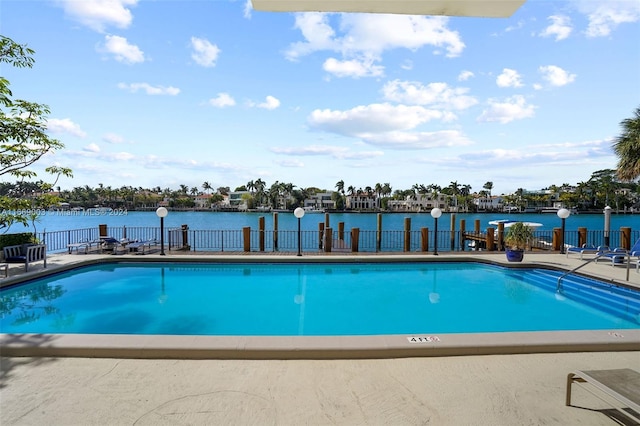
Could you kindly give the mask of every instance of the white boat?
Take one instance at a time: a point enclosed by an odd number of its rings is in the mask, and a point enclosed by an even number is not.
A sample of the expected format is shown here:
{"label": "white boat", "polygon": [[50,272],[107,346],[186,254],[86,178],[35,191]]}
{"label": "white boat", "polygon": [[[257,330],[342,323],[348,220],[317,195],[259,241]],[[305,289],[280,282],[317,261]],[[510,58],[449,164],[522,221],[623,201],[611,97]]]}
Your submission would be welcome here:
{"label": "white boat", "polygon": [[304,210],[305,214],[320,213],[325,213],[325,210],[323,209],[318,209],[314,207],[304,207]]}
{"label": "white boat", "polygon": [[535,222],[530,222],[515,220],[508,219],[505,219],[501,220],[494,220],[489,222],[490,225],[498,226],[501,222],[503,224],[506,229],[516,223],[521,222],[530,227],[534,228],[543,226],[543,224]]}

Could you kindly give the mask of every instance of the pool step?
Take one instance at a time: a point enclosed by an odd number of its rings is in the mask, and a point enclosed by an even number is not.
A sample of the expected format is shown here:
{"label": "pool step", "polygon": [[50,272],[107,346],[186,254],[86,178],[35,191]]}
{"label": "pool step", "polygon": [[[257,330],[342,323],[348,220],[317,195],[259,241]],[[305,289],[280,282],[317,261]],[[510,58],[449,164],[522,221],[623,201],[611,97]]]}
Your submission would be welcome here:
{"label": "pool step", "polygon": [[[561,291],[563,296],[567,298],[594,308],[634,322],[640,323],[640,292],[573,274],[564,277],[561,282]],[[556,292],[558,280],[561,274],[557,271],[541,270],[532,270],[524,273],[524,281],[537,287]]]}

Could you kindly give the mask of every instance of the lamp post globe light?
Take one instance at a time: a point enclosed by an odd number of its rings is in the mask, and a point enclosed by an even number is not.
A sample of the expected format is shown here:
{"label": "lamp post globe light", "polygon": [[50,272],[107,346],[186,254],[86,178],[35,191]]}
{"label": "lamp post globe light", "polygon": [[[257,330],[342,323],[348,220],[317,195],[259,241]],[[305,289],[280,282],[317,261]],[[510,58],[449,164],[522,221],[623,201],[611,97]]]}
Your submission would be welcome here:
{"label": "lamp post globe light", "polygon": [[607,247],[611,246],[610,245],[610,231],[611,215],[612,209],[611,207],[607,205],[604,209],[603,214],[604,212],[604,245]]}
{"label": "lamp post globe light", "polygon": [[434,255],[438,255],[438,219],[442,214],[442,210],[436,207],[432,209],[430,214],[434,219],[435,223],[434,228]]}
{"label": "lamp post globe light", "polygon": [[160,241],[161,251],[160,255],[165,255],[164,246],[164,219],[168,214],[168,210],[164,207],[160,207],[156,210],[156,214],[160,219]]}
{"label": "lamp post globe light", "polygon": [[304,209],[300,207],[299,207],[294,210],[294,215],[298,220],[298,249],[297,256],[302,256],[301,247],[301,220],[305,213]]}
{"label": "lamp post globe light", "polygon": [[558,217],[562,220],[561,237],[561,241],[560,252],[561,254],[565,254],[565,228],[566,220],[569,216],[570,215],[570,211],[569,210],[565,208],[560,208],[557,213]]}

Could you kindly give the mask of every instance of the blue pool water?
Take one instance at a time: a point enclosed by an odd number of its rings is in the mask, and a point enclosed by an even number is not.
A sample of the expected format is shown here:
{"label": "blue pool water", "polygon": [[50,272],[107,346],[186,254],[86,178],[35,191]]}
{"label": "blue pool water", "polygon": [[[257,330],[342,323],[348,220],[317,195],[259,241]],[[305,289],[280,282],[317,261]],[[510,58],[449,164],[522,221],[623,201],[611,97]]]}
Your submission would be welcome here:
{"label": "blue pool water", "polygon": [[121,263],[85,267],[36,280],[30,283],[0,290],[0,332],[5,333],[85,333],[211,335],[350,335],[460,333],[599,329],[640,329],[640,293],[579,277],[569,277],[563,281],[563,291],[560,295],[554,290],[559,272],[539,269],[512,269],[478,263],[262,264],[178,264]]}

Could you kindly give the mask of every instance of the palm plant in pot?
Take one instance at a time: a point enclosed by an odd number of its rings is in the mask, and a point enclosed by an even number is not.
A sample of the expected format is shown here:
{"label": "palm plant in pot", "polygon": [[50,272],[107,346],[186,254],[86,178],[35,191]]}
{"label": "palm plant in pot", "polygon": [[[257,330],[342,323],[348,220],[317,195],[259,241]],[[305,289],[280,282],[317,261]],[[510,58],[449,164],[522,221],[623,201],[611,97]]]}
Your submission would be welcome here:
{"label": "palm plant in pot", "polygon": [[513,262],[519,262],[523,260],[524,252],[528,244],[531,240],[533,236],[533,228],[522,222],[516,222],[507,229],[504,240],[506,246],[505,250],[506,252],[507,260]]}

